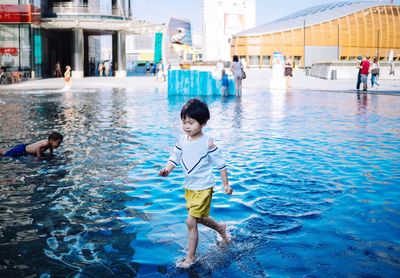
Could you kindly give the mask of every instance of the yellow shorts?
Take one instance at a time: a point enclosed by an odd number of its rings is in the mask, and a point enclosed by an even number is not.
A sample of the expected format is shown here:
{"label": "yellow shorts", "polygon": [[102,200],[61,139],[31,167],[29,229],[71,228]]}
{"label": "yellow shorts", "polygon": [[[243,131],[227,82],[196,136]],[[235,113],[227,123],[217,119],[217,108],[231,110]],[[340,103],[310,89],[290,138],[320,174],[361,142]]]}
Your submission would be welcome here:
{"label": "yellow shorts", "polygon": [[198,218],[208,217],[209,215],[211,202],[212,198],[213,188],[208,188],[210,189],[200,190],[193,190],[185,189],[186,208],[191,216]]}

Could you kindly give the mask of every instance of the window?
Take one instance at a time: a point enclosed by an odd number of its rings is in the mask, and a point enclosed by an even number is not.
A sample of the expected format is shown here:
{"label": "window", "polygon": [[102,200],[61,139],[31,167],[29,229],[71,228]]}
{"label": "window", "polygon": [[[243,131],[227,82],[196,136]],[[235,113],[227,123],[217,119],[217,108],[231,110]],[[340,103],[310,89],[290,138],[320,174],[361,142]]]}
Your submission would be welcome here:
{"label": "window", "polygon": [[252,55],[250,56],[249,57],[249,64],[252,65],[259,65],[260,61],[260,56]]}
{"label": "window", "polygon": [[293,63],[299,65],[302,58],[302,56],[294,56],[293,61]]}
{"label": "window", "polygon": [[271,60],[271,56],[263,56],[262,59],[262,64],[265,65],[269,65]]}
{"label": "window", "polygon": [[0,66],[2,67],[22,70],[30,68],[31,47],[30,42],[30,30],[29,25],[23,24],[10,24],[8,25],[0,25]]}

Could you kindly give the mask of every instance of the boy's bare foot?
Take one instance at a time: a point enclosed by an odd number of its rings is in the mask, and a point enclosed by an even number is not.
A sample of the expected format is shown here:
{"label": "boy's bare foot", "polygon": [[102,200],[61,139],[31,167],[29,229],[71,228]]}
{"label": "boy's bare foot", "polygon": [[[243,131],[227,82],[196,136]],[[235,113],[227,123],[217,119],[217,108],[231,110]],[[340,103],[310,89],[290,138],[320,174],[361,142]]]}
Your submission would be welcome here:
{"label": "boy's bare foot", "polygon": [[221,228],[222,227],[219,233],[221,237],[224,241],[226,243],[228,243],[230,240],[230,238],[227,232],[227,228],[226,224],[221,224]]}
{"label": "boy's bare foot", "polygon": [[188,268],[192,265],[193,265],[193,264],[195,260],[195,258],[187,258],[177,263],[177,266],[181,268],[187,269]]}

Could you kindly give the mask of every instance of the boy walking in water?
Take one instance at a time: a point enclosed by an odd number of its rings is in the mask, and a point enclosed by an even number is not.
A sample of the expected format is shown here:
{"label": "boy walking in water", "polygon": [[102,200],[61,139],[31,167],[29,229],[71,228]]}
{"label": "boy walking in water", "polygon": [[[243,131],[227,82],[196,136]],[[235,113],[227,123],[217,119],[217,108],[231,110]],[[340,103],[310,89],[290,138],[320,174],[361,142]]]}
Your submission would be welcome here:
{"label": "boy walking in water", "polygon": [[190,99],[183,107],[181,111],[181,116],[183,131],[187,134],[180,136],[165,168],[160,170],[159,175],[166,177],[178,164],[182,163],[185,180],[185,191],[186,207],[188,210],[188,216],[186,221],[189,235],[188,253],[184,261],[180,262],[180,267],[187,268],[194,262],[196,250],[198,242],[198,222],[217,231],[225,242],[229,241],[225,224],[221,224],[213,220],[209,215],[213,189],[215,182],[212,172],[212,164],[216,164],[219,169],[222,180],[225,193],[231,195],[233,191],[229,185],[225,161],[219,149],[214,143],[213,139],[202,133],[202,129],[206,124],[210,117],[209,110],[205,103],[197,99]]}
{"label": "boy walking in water", "polygon": [[41,140],[31,144],[21,144],[14,147],[8,150],[4,149],[0,149],[0,155],[8,157],[16,157],[25,156],[30,154],[35,155],[39,158],[43,158],[44,152],[48,149],[50,150],[50,154],[52,154],[54,149],[58,148],[63,141],[63,137],[60,133],[56,132],[49,133],[48,139]]}

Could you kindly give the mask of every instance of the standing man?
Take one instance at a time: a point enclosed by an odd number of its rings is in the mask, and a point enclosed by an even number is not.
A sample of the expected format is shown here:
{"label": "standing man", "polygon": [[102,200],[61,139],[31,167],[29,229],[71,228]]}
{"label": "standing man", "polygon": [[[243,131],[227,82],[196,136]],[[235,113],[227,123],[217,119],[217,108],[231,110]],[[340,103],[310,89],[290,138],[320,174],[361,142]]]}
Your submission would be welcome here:
{"label": "standing man", "polygon": [[363,56],[362,61],[360,65],[361,82],[363,83],[363,91],[367,91],[367,84],[369,72],[370,63],[366,57],[367,56]]}
{"label": "standing man", "polygon": [[357,58],[357,64],[356,66],[358,69],[357,82],[356,87],[357,91],[361,90],[360,89],[361,81],[361,68],[362,58],[363,57],[359,56]]}
{"label": "standing man", "polygon": [[95,58],[93,57],[91,57],[90,62],[90,76],[95,76]]}
{"label": "standing man", "polygon": [[58,60],[55,66],[55,73],[56,77],[62,77],[61,66],[59,61]]}

